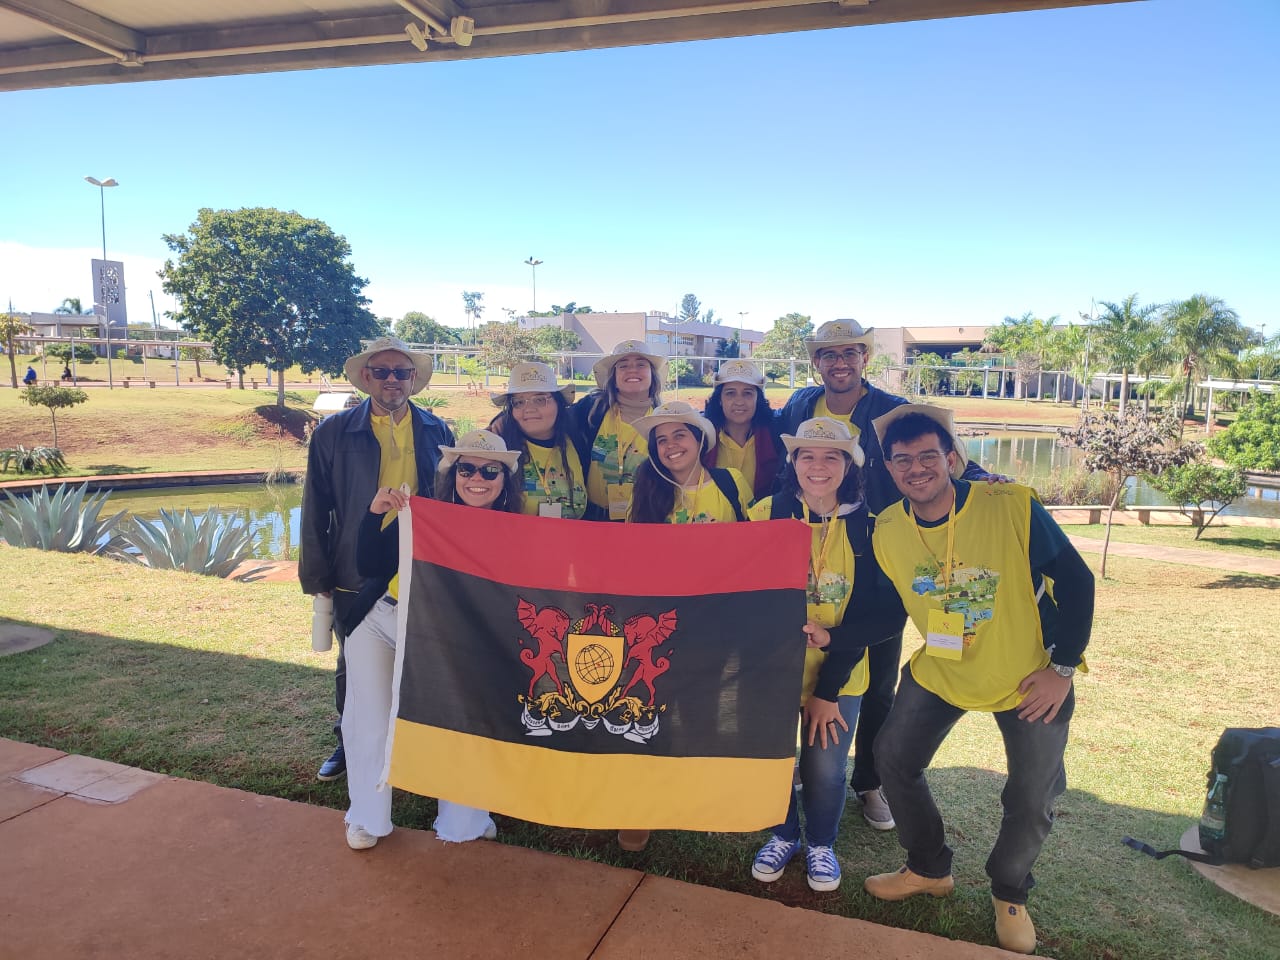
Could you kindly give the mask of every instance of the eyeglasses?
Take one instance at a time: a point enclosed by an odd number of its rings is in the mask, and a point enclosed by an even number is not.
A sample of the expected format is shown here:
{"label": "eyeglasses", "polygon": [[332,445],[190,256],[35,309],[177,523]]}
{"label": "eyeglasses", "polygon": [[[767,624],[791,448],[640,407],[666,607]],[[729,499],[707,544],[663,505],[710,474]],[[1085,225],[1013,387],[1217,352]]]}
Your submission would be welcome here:
{"label": "eyeglasses", "polygon": [[407,381],[411,379],[417,371],[416,368],[392,368],[369,366],[366,368],[375,380],[382,381],[386,380],[389,376],[393,375],[397,381]]}
{"label": "eyeglasses", "polygon": [[458,461],[456,467],[456,473],[463,478],[471,478],[478,472],[485,481],[493,481],[503,475],[505,469],[498,464],[490,463],[482,465],[468,462]]}
{"label": "eyeglasses", "polygon": [[917,463],[923,468],[928,469],[934,468],[946,457],[942,452],[934,450],[920,453],[914,456],[905,454],[900,454],[890,457],[888,461],[890,468],[896,472],[905,472]]}
{"label": "eyeglasses", "polygon": [[547,394],[536,395],[523,397],[513,397],[510,402],[510,405],[513,410],[518,410],[527,408],[532,409],[543,409],[548,403],[552,402],[551,396]]}
{"label": "eyeglasses", "polygon": [[822,350],[817,353],[817,362],[822,363],[833,363],[837,360],[842,360],[848,364],[852,364],[866,355],[866,347],[858,346],[839,351],[833,350]]}

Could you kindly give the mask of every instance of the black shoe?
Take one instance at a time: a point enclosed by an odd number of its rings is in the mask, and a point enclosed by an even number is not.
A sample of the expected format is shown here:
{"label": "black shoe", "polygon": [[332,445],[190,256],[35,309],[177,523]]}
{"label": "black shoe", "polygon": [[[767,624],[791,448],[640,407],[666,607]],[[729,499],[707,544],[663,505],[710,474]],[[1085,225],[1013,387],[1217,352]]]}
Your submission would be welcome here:
{"label": "black shoe", "polygon": [[322,765],[316,775],[318,780],[327,782],[339,779],[346,774],[346,762],[343,744],[339,744],[333,753]]}

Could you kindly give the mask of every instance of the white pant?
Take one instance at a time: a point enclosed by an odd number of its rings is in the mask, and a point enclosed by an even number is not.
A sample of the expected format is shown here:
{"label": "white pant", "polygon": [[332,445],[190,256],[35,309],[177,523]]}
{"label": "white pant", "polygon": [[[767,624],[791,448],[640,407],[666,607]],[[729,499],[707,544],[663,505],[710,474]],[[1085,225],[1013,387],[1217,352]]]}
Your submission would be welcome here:
{"label": "white pant", "polygon": [[[396,634],[396,607],[383,597],[345,641],[347,687],[342,719],[342,732],[347,764],[347,775],[350,806],[345,819],[348,824],[356,824],[373,836],[381,837],[392,833],[390,786],[378,790],[378,784],[384,763],[391,710]],[[480,838],[492,823],[487,812],[441,800],[434,828],[442,841],[463,842]]]}

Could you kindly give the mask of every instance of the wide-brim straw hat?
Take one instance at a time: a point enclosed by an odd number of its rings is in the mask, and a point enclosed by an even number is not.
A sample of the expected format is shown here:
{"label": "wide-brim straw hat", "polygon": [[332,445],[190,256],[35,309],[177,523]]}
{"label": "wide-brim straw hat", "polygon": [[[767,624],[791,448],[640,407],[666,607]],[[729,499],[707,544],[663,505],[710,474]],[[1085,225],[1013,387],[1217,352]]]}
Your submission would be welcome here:
{"label": "wide-brim straw hat", "polygon": [[617,363],[627,356],[641,356],[650,362],[657,377],[665,381],[667,369],[667,359],[648,350],[646,344],[639,340],[626,340],[616,345],[609,355],[602,358],[593,365],[592,371],[597,384],[602,389],[606,388],[611,374]]}
{"label": "wide-brim straw hat", "polygon": [[942,426],[950,437],[953,448],[957,455],[950,474],[956,479],[961,479],[968,461],[966,446],[956,431],[954,414],[953,410],[926,404],[902,404],[871,422],[876,432],[887,464],[890,453],[884,449],[884,436],[889,426],[901,418],[910,414],[921,414],[930,418]]}
{"label": "wide-brim straw hat", "polygon": [[438,446],[442,455],[439,471],[447,470],[460,456],[471,455],[481,459],[498,460],[510,471],[515,469],[521,455],[520,451],[509,451],[502,437],[488,430],[478,429],[469,432],[456,441],[457,445],[452,447],[442,444]]}
{"label": "wide-brim straw hat", "polygon": [[827,417],[816,417],[802,422],[797,428],[795,435],[782,434],[781,439],[786,449],[789,462],[795,450],[806,448],[829,448],[841,450],[850,456],[855,466],[862,467],[865,462],[865,455],[846,423],[838,419]]}
{"label": "wide-brim straw hat", "polygon": [[863,344],[869,353],[873,346],[874,328],[863,328],[855,319],[840,319],[826,322],[819,327],[812,338],[805,341],[810,361],[816,363],[816,353],[823,348],[832,348],[856,344]]}
{"label": "wide-brim straw hat", "polygon": [[410,395],[415,395],[427,387],[433,372],[433,360],[430,354],[410,349],[405,342],[395,337],[385,336],[372,341],[364,350],[348,359],[344,365],[344,372],[348,381],[358,389],[364,389],[364,382],[360,375],[371,356],[387,351],[395,351],[401,353],[413,363],[417,370],[417,375],[414,379]]}
{"label": "wide-brim straw hat", "polygon": [[715,447],[717,436],[717,431],[710,421],[687,402],[681,401],[670,401],[657,407],[649,414],[634,421],[633,427],[642,437],[646,437],[656,426],[666,423],[684,423],[698,428],[706,439],[706,450]]}
{"label": "wide-brim straw hat", "polygon": [[556,374],[549,365],[539,362],[520,362],[511,367],[507,388],[505,392],[491,394],[491,400],[496,406],[503,407],[511,396],[522,393],[561,393],[566,402],[573,402],[576,387],[571,384],[562,387],[558,385]]}
{"label": "wide-brim straw hat", "polygon": [[721,364],[714,377],[714,385],[732,382],[737,382],[762,388],[764,387],[766,378],[761,370],[754,362],[744,359],[733,359]]}

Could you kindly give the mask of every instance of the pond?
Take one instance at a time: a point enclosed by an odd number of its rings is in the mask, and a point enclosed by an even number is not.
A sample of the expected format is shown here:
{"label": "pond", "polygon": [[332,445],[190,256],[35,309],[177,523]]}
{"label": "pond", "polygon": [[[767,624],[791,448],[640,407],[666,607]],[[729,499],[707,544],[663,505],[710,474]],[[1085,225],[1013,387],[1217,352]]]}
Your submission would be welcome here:
{"label": "pond", "polygon": [[[296,559],[300,533],[301,484],[236,484],[135,491],[113,493],[103,511],[108,515],[120,508],[148,519],[158,518],[160,509],[180,510],[188,508],[199,514],[211,506],[249,526],[255,537],[255,556],[261,559]],[[1058,446],[1052,436],[994,434],[966,439],[970,457],[992,470],[1032,484],[1053,472],[1070,468],[1080,452]],[[1252,488],[1247,496],[1225,511],[1237,515],[1280,518],[1280,490]],[[1169,500],[1143,482],[1132,483],[1129,504],[1169,504]]]}

